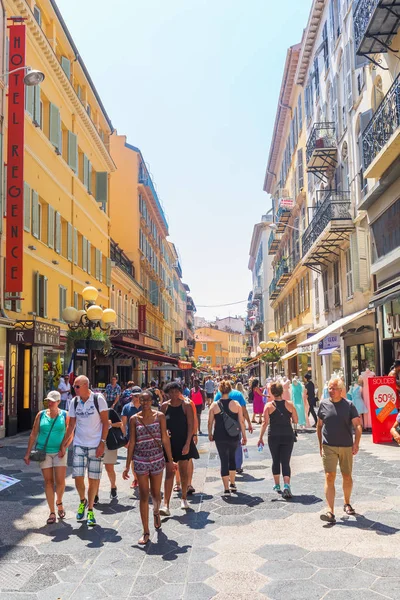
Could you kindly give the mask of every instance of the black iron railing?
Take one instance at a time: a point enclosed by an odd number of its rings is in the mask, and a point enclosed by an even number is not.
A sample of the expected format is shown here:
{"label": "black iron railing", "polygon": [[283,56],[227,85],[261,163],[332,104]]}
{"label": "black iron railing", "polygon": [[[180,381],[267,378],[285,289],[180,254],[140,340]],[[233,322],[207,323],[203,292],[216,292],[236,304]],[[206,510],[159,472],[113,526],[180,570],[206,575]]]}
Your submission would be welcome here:
{"label": "black iron railing", "polygon": [[335,124],[332,122],[319,122],[314,124],[307,142],[306,151],[306,161],[308,164],[314,151],[333,148],[336,148]]}
{"label": "black iron railing", "polygon": [[376,157],[394,133],[400,126],[400,74],[394,82],[370,121],[362,133],[364,167],[367,168]]}
{"label": "black iron railing", "polygon": [[272,245],[277,239],[276,235],[273,233],[271,233],[268,240],[268,253],[270,250]]}
{"label": "black iron railing", "polygon": [[118,244],[111,239],[110,250],[110,259],[115,262],[118,266],[130,276],[135,280],[135,269],[133,263],[124,252],[121,248],[119,248]]}
{"label": "black iron railing", "polygon": [[331,220],[352,220],[349,210],[351,205],[350,191],[321,190],[317,192],[317,202],[309,225],[302,236],[302,256],[304,257],[314,243],[322,233]]}
{"label": "black iron railing", "polygon": [[277,267],[275,277],[278,282],[283,275],[288,273],[289,272],[288,263],[288,259],[284,258],[282,258]]}
{"label": "black iron railing", "polygon": [[372,15],[375,11],[377,6],[381,0],[359,0],[359,1],[354,13],[354,29],[355,47],[357,51],[359,48],[369,24]]}
{"label": "black iron railing", "polygon": [[277,288],[277,280],[275,276],[271,281],[269,287],[269,296],[272,297],[275,295]]}

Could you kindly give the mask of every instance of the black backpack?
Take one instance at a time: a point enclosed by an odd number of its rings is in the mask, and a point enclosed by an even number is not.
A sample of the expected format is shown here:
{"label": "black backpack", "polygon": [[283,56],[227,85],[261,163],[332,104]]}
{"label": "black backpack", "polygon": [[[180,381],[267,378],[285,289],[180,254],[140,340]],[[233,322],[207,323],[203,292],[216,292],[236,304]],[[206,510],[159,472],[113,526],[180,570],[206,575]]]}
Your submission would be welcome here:
{"label": "black backpack", "polygon": [[[129,441],[128,437],[123,435],[121,429],[111,427],[107,435],[106,441],[106,445],[109,450],[113,450],[118,449],[126,445]],[[98,395],[94,393],[94,404],[99,415],[100,415],[98,399]],[[79,399],[78,397],[74,397],[74,404],[75,414]]]}
{"label": "black backpack", "polygon": [[[94,404],[99,415],[100,415],[98,399],[98,395],[96,394],[94,394]],[[74,406],[75,416],[76,414],[76,410],[79,399],[76,395],[75,397],[74,400]]]}
{"label": "black backpack", "polygon": [[239,436],[240,432],[240,427],[239,422],[234,419],[225,411],[221,401],[218,401],[218,405],[220,409],[223,421],[224,427],[226,432],[229,436],[234,437]]}

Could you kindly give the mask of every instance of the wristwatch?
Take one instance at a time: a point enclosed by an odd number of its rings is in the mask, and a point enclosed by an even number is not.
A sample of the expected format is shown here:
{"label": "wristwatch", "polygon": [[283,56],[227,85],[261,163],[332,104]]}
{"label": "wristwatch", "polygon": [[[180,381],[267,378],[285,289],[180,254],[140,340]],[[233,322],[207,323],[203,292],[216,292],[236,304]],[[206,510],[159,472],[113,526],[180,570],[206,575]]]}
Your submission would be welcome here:
{"label": "wristwatch", "polygon": [[101,442],[106,443],[106,440],[105,439],[101,439]]}

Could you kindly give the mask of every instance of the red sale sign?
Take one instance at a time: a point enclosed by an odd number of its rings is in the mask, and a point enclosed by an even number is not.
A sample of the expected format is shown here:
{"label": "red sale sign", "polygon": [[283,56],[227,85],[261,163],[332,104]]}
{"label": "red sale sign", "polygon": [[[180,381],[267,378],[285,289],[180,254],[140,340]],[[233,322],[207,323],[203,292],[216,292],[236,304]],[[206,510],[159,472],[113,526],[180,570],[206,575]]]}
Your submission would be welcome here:
{"label": "red sale sign", "polygon": [[372,377],[368,379],[369,392],[370,396],[370,408],[372,423],[372,434],[374,443],[381,443],[393,441],[390,431],[394,423],[397,414],[396,403],[396,382],[395,377],[383,376],[381,377]]}

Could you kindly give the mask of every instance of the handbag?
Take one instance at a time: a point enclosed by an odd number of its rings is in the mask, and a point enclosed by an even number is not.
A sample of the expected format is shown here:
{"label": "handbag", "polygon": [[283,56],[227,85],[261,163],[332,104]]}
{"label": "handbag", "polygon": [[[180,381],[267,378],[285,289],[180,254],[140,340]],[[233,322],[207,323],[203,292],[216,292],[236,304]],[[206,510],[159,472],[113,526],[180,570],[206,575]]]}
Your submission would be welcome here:
{"label": "handbag", "polygon": [[124,436],[120,428],[110,427],[106,440],[107,449],[112,450],[116,450],[127,445],[129,443],[129,439],[126,435]]}
{"label": "handbag", "polygon": [[229,415],[225,411],[221,402],[219,400],[218,403],[222,417],[224,426],[226,432],[229,436],[234,437],[239,436],[240,432],[240,427],[239,422],[235,420]]}
{"label": "handbag", "polygon": [[[52,430],[58,418],[59,414],[58,414],[54,420],[51,426],[48,434],[46,440],[45,444],[43,449],[37,449],[35,444],[35,449],[30,452],[29,458],[31,461],[38,462],[43,462],[46,458],[46,450],[49,438]],[[43,413],[45,411],[42,411],[42,415]]]}

